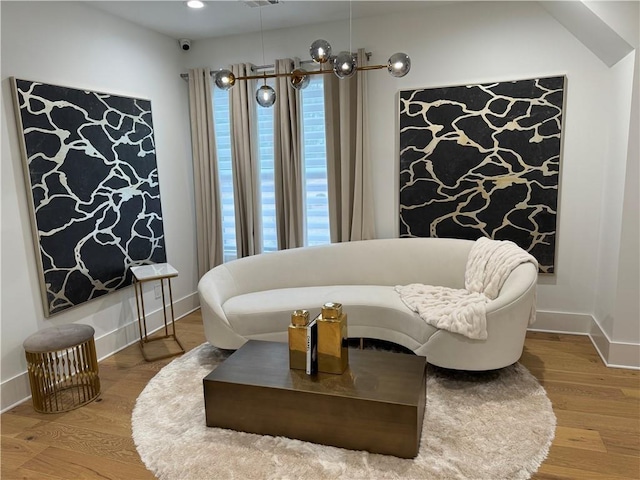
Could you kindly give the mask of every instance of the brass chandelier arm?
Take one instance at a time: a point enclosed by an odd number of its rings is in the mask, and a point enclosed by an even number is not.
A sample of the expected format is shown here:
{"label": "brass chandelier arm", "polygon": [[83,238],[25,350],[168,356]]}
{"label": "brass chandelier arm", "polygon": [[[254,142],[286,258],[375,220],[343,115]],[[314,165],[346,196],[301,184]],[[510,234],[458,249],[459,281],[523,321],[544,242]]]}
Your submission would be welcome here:
{"label": "brass chandelier arm", "polygon": [[356,68],[357,72],[358,71],[377,70],[380,69],[388,68],[388,65],[370,65],[366,66],[361,66]]}
{"label": "brass chandelier arm", "polygon": [[[266,73],[257,75],[243,76],[239,76],[235,77],[236,81],[240,80],[267,79],[271,78],[290,77],[294,75],[294,72],[290,72],[288,73]],[[387,68],[387,65],[372,65],[366,66],[357,67],[356,70],[359,71],[374,70]],[[305,71],[303,75],[313,75],[335,73],[330,69],[325,70],[319,70]]]}

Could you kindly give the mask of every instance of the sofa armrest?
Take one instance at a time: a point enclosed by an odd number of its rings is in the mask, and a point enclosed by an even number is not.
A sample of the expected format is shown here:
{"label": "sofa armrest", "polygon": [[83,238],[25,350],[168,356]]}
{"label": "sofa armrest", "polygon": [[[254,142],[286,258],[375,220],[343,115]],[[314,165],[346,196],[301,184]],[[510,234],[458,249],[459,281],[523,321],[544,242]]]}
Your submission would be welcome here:
{"label": "sofa armrest", "polygon": [[235,281],[225,265],[219,265],[205,274],[200,280],[198,286],[198,291],[205,333],[206,338],[217,347],[225,349],[237,349],[245,343],[247,340],[233,331],[223,309],[223,305],[233,294],[236,288]]}
{"label": "sofa armrest", "polygon": [[522,353],[527,329],[532,310],[535,306],[537,279],[537,269],[532,263],[526,263],[517,267],[505,282],[497,298],[489,302],[486,310],[487,340],[474,340],[461,335],[441,330],[433,334],[425,344],[414,352],[420,355],[425,355],[429,363],[445,368],[482,371],[501,368],[518,361]]}

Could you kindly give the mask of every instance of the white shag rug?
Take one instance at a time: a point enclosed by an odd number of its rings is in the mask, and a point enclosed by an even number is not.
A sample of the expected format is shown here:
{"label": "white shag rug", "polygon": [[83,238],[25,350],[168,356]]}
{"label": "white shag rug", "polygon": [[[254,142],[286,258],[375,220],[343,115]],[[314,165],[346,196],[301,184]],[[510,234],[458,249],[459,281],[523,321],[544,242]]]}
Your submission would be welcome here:
{"label": "white shag rug", "polygon": [[133,438],[144,465],[161,480],[256,479],[318,479],[422,479],[426,480],[445,479],[510,480],[530,478],[546,457],[555,433],[556,418],[544,389],[524,366],[516,364],[501,370],[474,374],[428,367],[426,407],[419,454],[414,460],[314,444],[282,437],[271,437],[206,427],[202,379],[231,353],[203,344],[167,365],[148,384],[138,398],[132,414]]}

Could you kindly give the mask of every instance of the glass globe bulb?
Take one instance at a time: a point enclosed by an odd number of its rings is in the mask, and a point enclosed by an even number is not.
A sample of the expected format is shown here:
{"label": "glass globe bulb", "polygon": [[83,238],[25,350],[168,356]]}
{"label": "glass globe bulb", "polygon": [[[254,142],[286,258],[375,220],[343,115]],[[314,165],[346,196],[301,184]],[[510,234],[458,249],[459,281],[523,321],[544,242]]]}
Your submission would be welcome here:
{"label": "glass globe bulb", "polygon": [[326,63],[329,59],[331,55],[331,45],[327,41],[322,39],[318,39],[311,44],[310,51],[310,55],[313,60],[317,63]]}
{"label": "glass globe bulb", "polygon": [[271,107],[275,103],[276,99],[276,94],[273,88],[268,85],[262,85],[256,92],[256,99],[259,105],[263,107]]}
{"label": "glass globe bulb", "polygon": [[290,80],[290,84],[294,89],[299,90],[306,88],[310,82],[310,77],[304,69],[296,69],[291,73]]}
{"label": "glass globe bulb", "polygon": [[333,63],[333,68],[335,75],[342,79],[348,78],[354,75],[357,70],[357,61],[355,56],[351,53],[346,51],[342,51],[334,58]]}
{"label": "glass globe bulb", "polygon": [[411,66],[411,62],[409,56],[404,53],[399,52],[394,54],[390,57],[388,61],[387,68],[390,74],[395,77],[404,77],[410,70]]}
{"label": "glass globe bulb", "polygon": [[230,70],[226,69],[222,69],[217,71],[214,77],[214,82],[217,87],[223,90],[229,90],[235,83],[235,76]]}

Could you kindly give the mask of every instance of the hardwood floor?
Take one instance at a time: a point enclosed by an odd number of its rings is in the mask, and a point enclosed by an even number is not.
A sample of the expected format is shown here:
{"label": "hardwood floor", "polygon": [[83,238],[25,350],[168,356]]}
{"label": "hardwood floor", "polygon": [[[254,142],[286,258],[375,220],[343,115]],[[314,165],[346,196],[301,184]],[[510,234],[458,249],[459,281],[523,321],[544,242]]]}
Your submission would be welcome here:
{"label": "hardwood floor", "polygon": [[588,337],[582,336],[539,333],[528,333],[521,361],[538,379],[547,391],[557,418],[556,435],[547,458],[533,479],[603,479],[612,480],[625,478],[640,479],[640,372],[624,369],[609,368],[604,365]]}
{"label": "hardwood floor", "polygon": [[[533,478],[538,480],[581,479],[640,479],[640,371],[606,368],[587,337],[529,332],[521,362],[536,376],[547,391],[557,417],[556,435],[547,458]],[[101,396],[97,401],[67,413],[45,415],[34,412],[30,400],[0,415],[1,441],[1,463],[0,478],[8,480],[25,479],[105,479],[134,480],[153,479],[140,460],[131,437],[130,416],[137,397],[147,383],[170,359],[145,363],[136,343],[100,362]],[[178,336],[187,351],[205,342],[200,311],[177,321]]]}

